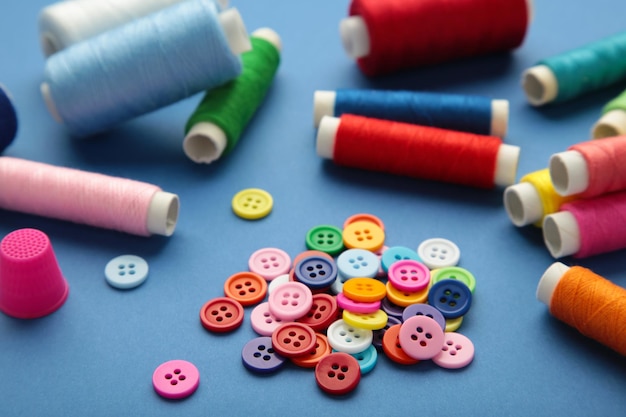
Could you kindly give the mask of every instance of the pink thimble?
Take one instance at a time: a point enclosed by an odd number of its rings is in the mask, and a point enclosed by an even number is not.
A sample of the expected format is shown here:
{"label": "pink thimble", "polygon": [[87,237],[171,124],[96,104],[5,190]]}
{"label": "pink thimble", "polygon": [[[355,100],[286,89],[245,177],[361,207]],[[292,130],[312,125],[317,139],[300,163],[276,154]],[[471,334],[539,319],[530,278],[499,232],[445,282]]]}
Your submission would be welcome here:
{"label": "pink thimble", "polygon": [[0,311],[13,317],[26,319],[42,317],[55,311],[62,306],[68,295],[69,287],[59,267],[49,239],[45,233],[35,229],[19,229],[8,234],[0,243]]}

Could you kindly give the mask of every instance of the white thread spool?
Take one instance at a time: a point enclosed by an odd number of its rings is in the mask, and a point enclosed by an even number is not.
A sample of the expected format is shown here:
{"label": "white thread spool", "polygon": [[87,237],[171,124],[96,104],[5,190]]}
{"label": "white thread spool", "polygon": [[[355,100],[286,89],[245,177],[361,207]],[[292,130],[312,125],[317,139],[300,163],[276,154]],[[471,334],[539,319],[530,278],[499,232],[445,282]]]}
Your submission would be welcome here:
{"label": "white thread spool", "polygon": [[623,135],[626,135],[626,111],[620,109],[616,109],[607,112],[596,122],[592,128],[592,138],[597,139]]}

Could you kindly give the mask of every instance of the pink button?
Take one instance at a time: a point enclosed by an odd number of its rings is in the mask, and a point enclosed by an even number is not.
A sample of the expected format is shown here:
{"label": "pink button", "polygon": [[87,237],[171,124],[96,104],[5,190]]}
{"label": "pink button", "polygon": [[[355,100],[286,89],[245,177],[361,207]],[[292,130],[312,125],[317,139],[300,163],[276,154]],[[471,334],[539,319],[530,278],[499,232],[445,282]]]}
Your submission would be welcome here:
{"label": "pink button", "polygon": [[254,308],[251,314],[251,325],[255,332],[262,336],[271,336],[275,329],[280,326],[283,322],[282,320],[274,316],[270,311],[268,302],[264,302]]}
{"label": "pink button", "polygon": [[415,359],[424,360],[431,359],[440,353],[444,344],[444,333],[440,325],[433,319],[423,315],[421,316],[415,316],[411,317],[402,324],[400,329],[399,336],[400,344],[407,355]]}
{"label": "pink button", "polygon": [[309,312],[312,305],[313,299],[311,290],[304,284],[296,282],[288,282],[277,287],[270,295],[268,300],[270,312],[276,317],[286,321],[292,321],[302,317]]}
{"label": "pink button", "polygon": [[275,248],[264,248],[258,250],[251,255],[248,262],[249,270],[260,275],[268,281],[270,281],[279,276],[289,272],[291,265],[291,259],[289,255],[281,249]]}
{"label": "pink button", "polygon": [[173,399],[181,399],[189,396],[195,392],[199,384],[199,371],[192,363],[182,360],[173,360],[164,363],[157,367],[153,374],[152,380],[155,391],[160,395],[166,398]]}
{"label": "pink button", "polygon": [[453,332],[445,333],[444,343],[440,353],[432,359],[434,363],[444,368],[452,369],[456,369],[464,367],[470,364],[473,360],[475,351],[474,346],[470,339],[461,334]]}
{"label": "pink button", "polygon": [[338,306],[342,309],[355,313],[367,314],[376,312],[380,309],[381,301],[369,302],[362,302],[354,301],[345,296],[343,293],[338,293],[336,297]]}
{"label": "pink button", "polygon": [[410,259],[396,261],[389,267],[387,275],[389,281],[393,287],[401,291],[412,292],[418,292],[423,290],[429,285],[430,279],[430,271],[427,266],[417,261]]}

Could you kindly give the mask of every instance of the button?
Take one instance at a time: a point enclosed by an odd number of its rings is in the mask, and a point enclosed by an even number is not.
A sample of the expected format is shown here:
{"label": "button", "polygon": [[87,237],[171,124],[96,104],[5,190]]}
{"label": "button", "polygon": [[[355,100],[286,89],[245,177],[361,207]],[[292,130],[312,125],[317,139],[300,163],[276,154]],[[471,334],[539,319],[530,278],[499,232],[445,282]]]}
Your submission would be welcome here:
{"label": "button", "polygon": [[432,282],[433,284],[442,280],[447,279],[453,279],[458,280],[462,282],[467,286],[473,294],[476,286],[476,280],[472,273],[464,268],[458,267],[445,267],[432,272]]}
{"label": "button", "polygon": [[383,230],[385,230],[384,224],[381,219],[374,215],[365,213],[360,213],[351,216],[344,221],[343,228],[345,229],[348,225],[357,221],[367,221],[375,224]]}
{"label": "button", "polygon": [[256,251],[251,255],[248,262],[249,270],[260,275],[268,281],[272,280],[278,276],[289,272],[291,264],[291,257],[284,251],[277,248],[264,248]]}
{"label": "button", "polygon": [[420,361],[407,355],[402,348],[399,338],[399,335],[401,324],[397,324],[388,328],[386,332],[384,333],[382,347],[387,357],[394,362],[404,365],[410,365],[418,363]]}
{"label": "button", "polygon": [[303,324],[302,323],[284,323],[276,329],[272,335],[272,345],[277,352],[281,355],[290,358],[306,354],[314,348],[317,339],[315,333],[310,327]]}
{"label": "button", "polygon": [[417,252],[423,263],[431,269],[440,268],[450,266],[455,266],[458,264],[460,257],[460,250],[457,245],[447,239],[439,238],[434,238],[423,241],[418,247]]}
{"label": "button", "polygon": [[232,199],[232,209],[236,215],[242,218],[250,220],[254,220],[262,218],[268,215],[271,211],[273,207],[273,198],[269,193],[261,189],[255,188],[249,188],[238,192]]}
{"label": "button", "polygon": [[355,301],[348,298],[342,293],[338,293],[336,298],[339,308],[350,311],[355,313],[359,313],[364,314],[373,313],[379,310],[381,305],[381,301],[369,302],[367,303]]}
{"label": "button", "polygon": [[368,250],[373,252],[379,249],[384,245],[385,235],[384,230],[374,223],[367,221],[356,221],[344,228],[342,236],[344,245],[348,248],[358,248]]}
{"label": "button", "polygon": [[270,295],[268,301],[270,310],[274,316],[284,320],[295,320],[304,316],[310,309],[312,305],[312,294],[310,289],[302,283],[292,282],[288,282],[276,288]]}
{"label": "button", "polygon": [[405,307],[399,306],[393,303],[386,297],[381,301],[381,309],[386,312],[388,316],[395,317],[401,320],[403,319],[403,312]]}
{"label": "button", "polygon": [[420,303],[424,303],[427,301],[429,292],[428,288],[418,292],[404,292],[397,289],[388,281],[386,285],[387,294],[387,298],[393,303],[401,307],[406,307],[412,304]]}
{"label": "button", "polygon": [[243,348],[241,354],[243,365],[251,371],[261,373],[271,373],[281,368],[285,362],[285,358],[279,355],[272,346],[272,341],[271,337],[264,336],[253,339],[246,343]]}
{"label": "button", "polygon": [[458,333],[451,332],[445,334],[444,344],[439,354],[431,359],[434,363],[444,368],[451,369],[457,369],[462,368],[468,365],[473,361],[474,355],[474,346],[470,339],[463,335]]}
{"label": "button", "polygon": [[149,269],[147,263],[143,258],[133,255],[121,255],[109,261],[105,267],[105,276],[107,283],[113,287],[120,289],[131,289],[140,285],[147,279]]}
{"label": "button", "polygon": [[337,295],[343,292],[343,286],[344,282],[340,276],[338,276],[336,280],[333,283],[330,288],[330,290],[333,294]]}
{"label": "button", "polygon": [[417,253],[413,250],[409,248],[401,246],[394,246],[389,248],[382,254],[381,261],[382,267],[385,272],[387,272],[390,266],[394,263],[401,260],[406,260],[410,259],[422,262]]}
{"label": "button", "polygon": [[263,302],[255,307],[252,312],[250,318],[252,329],[261,336],[271,336],[275,329],[279,327],[282,323],[281,319],[274,316],[270,311],[268,302]]}
{"label": "button", "polygon": [[229,277],[224,284],[224,292],[227,297],[232,298],[238,301],[244,306],[248,306],[256,304],[260,302],[264,299],[267,292],[267,283],[264,278],[259,275],[252,272],[239,272]]}
{"label": "button", "polygon": [[470,310],[472,295],[470,289],[461,281],[450,279],[446,279],[438,282],[431,287],[428,297],[428,303],[438,309],[446,319],[451,318],[456,318],[464,315]]}
{"label": "button", "polygon": [[446,319],[445,333],[446,332],[455,332],[459,329],[462,324],[463,320],[463,316],[462,316],[452,319]]}
{"label": "button", "polygon": [[441,328],[445,331],[446,325],[446,321],[444,317],[440,311],[434,307],[430,305],[422,303],[413,304],[405,308],[403,312],[402,319],[404,321],[413,316],[425,316],[435,320],[439,324]]}
{"label": "button", "polygon": [[363,302],[373,302],[382,300],[386,294],[386,289],[384,284],[377,280],[372,278],[353,278],[346,281],[343,286],[343,292],[345,296],[353,300]]}
{"label": "button", "polygon": [[326,253],[318,250],[307,250],[300,253],[294,258],[292,267],[293,266],[294,267],[303,259],[312,256],[321,256],[329,260],[334,261],[333,257]]}
{"label": "button", "polygon": [[199,371],[192,363],[182,360],[172,360],[159,365],[155,370],[152,377],[153,386],[156,392],[163,397],[170,399],[180,399],[185,398],[194,393],[199,385]]}
{"label": "button", "polygon": [[374,251],[375,255],[378,257],[380,266],[377,275],[378,278],[386,278],[386,271],[383,269],[382,264],[382,257],[385,252],[389,249],[385,244],[381,248],[376,251]]}
{"label": "button", "polygon": [[388,317],[386,313],[382,310],[378,310],[374,313],[354,313],[344,309],[342,317],[343,319],[348,325],[364,329],[375,330],[381,329],[386,325]]}
{"label": "button", "polygon": [[392,316],[388,316],[388,320],[386,326],[380,329],[373,331],[373,338],[372,345],[379,349],[382,349],[383,337],[387,330],[392,326],[397,324],[401,324],[403,322],[397,318]]}
{"label": "button", "polygon": [[315,371],[315,376],[317,384],[324,392],[334,395],[341,395],[346,394],[352,391],[358,386],[361,376],[360,366],[356,359],[348,354],[340,352],[336,352],[326,356],[317,364]]}
{"label": "button", "polygon": [[268,294],[271,294],[275,288],[285,283],[290,282],[290,278],[289,274],[284,274],[275,278],[271,281],[269,282],[268,287]]}
{"label": "button", "polygon": [[349,354],[361,352],[368,348],[372,341],[373,335],[371,330],[363,329],[348,325],[344,320],[340,319],[331,324],[327,331],[327,336],[329,343],[334,350],[341,352],[345,352]]}
{"label": "button", "polygon": [[306,245],[309,250],[318,250],[333,256],[339,254],[344,248],[342,238],[342,233],[340,229],[331,225],[320,225],[314,227],[307,232],[306,239]]}
{"label": "button", "polygon": [[338,314],[338,304],[335,298],[328,294],[316,294],[312,296],[312,304],[310,310],[302,317],[296,320],[299,322],[307,325],[315,331],[325,331],[331,323],[337,320]]}
{"label": "button", "polygon": [[372,252],[362,249],[348,249],[339,255],[337,259],[337,266],[342,277],[346,279],[360,277],[368,277],[373,278],[377,276],[380,266],[379,258]]}
{"label": "button", "polygon": [[365,351],[350,355],[358,361],[362,375],[366,374],[373,370],[377,362],[378,354],[375,347],[371,344]]}
{"label": "button", "polygon": [[210,331],[217,332],[228,332],[237,329],[242,323],[244,319],[244,310],[241,304],[237,301],[231,298],[225,297],[220,297],[207,301],[200,310],[200,319],[204,328]]}
{"label": "button", "polygon": [[407,260],[400,260],[391,265],[388,271],[388,280],[395,288],[401,291],[414,292],[422,291],[423,289],[427,288],[430,282],[430,271],[426,265],[414,260],[409,259]]}
{"label": "button", "polygon": [[318,256],[311,256],[303,259],[295,266],[294,273],[296,280],[304,284],[312,289],[320,289],[330,287],[337,277],[337,268],[333,259],[331,262],[327,258]]}
{"label": "button", "polygon": [[425,316],[413,316],[406,320],[401,326],[399,334],[400,343],[406,354],[415,359],[423,360],[430,359],[439,354],[444,342],[444,332],[440,325],[435,320]]}
{"label": "button", "polygon": [[316,366],[322,358],[330,354],[331,354],[332,350],[328,341],[326,337],[322,334],[316,332],[316,342],[314,347],[306,354],[297,357],[291,358],[292,363],[300,367],[307,368],[312,368]]}

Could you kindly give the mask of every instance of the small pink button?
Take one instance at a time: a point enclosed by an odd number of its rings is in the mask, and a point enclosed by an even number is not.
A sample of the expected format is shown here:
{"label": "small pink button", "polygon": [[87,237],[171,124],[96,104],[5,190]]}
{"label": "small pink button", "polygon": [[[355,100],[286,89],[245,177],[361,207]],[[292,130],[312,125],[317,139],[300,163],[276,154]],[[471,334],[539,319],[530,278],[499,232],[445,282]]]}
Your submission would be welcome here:
{"label": "small pink button", "polygon": [[444,333],[440,325],[433,319],[423,315],[421,316],[415,316],[411,317],[402,324],[400,329],[399,336],[400,345],[406,354],[414,359],[423,360],[431,359],[440,353],[444,344]]}
{"label": "small pink button", "polygon": [[248,262],[249,270],[260,275],[268,281],[270,281],[279,276],[289,272],[291,265],[291,257],[284,251],[277,248],[264,248],[258,250],[251,255]]}
{"label": "small pink button", "polygon": [[417,261],[410,259],[406,259],[395,262],[389,267],[387,275],[389,281],[393,287],[401,291],[412,292],[418,292],[423,290],[430,284],[430,271],[427,266]]}
{"label": "small pink button", "polygon": [[173,360],[164,363],[157,367],[153,374],[152,380],[155,391],[163,397],[171,399],[181,399],[189,396],[195,392],[199,384],[199,371],[192,363],[182,360]]}
{"label": "small pink button", "polygon": [[475,349],[473,344],[469,338],[461,334],[453,332],[445,333],[444,343],[440,353],[432,359],[434,363],[444,368],[451,369],[456,369],[464,367],[468,365],[473,361]]}
{"label": "small pink button", "polygon": [[312,306],[313,298],[311,290],[304,284],[296,282],[288,282],[277,287],[270,295],[268,302],[270,312],[276,317],[286,321],[293,321],[306,315]]}
{"label": "small pink button", "polygon": [[367,314],[376,312],[380,309],[381,301],[369,302],[360,302],[352,300],[347,297],[342,293],[338,293],[336,297],[338,306],[342,309],[355,313]]}
{"label": "small pink button", "polygon": [[264,302],[254,308],[251,314],[251,325],[255,332],[262,336],[271,336],[275,329],[280,326],[283,322],[282,320],[274,316],[270,311],[268,302]]}

